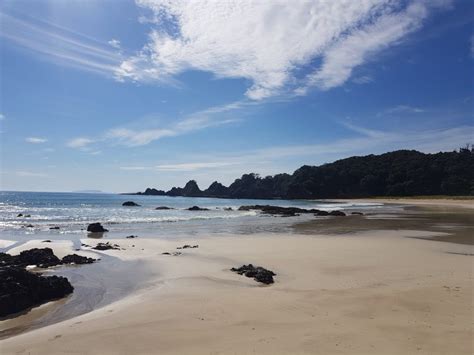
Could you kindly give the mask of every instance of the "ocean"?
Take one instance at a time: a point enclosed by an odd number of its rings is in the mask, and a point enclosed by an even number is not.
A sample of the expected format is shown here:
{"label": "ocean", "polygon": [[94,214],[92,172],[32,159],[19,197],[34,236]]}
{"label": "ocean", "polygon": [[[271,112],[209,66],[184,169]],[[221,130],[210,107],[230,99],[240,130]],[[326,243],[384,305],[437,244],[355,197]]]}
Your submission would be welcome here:
{"label": "ocean", "polygon": [[[315,208],[323,210],[348,210],[365,211],[380,208],[383,204],[373,203],[359,203],[303,200],[267,200],[200,198],[126,195],[98,193],[62,193],[40,192],[20,192],[2,191],[0,195],[0,234],[3,239],[18,240],[41,238],[56,239],[78,239],[87,237],[86,227],[90,223],[99,222],[110,231],[106,235],[112,237],[124,237],[131,234],[137,234],[143,236],[156,236],[193,235],[201,233],[221,233],[244,234],[259,232],[284,232],[292,222],[316,217],[310,215],[303,215],[298,217],[284,218],[261,214],[256,211],[237,211],[238,207],[243,205],[266,204],[307,208]],[[123,207],[122,203],[130,200],[142,205],[139,207]],[[208,211],[188,211],[187,208],[196,205],[210,210]],[[166,206],[174,209],[168,210],[155,210],[159,206]],[[18,217],[19,213],[31,217]],[[49,229],[53,227],[59,227],[59,229]],[[224,209],[231,207],[232,211]]]}

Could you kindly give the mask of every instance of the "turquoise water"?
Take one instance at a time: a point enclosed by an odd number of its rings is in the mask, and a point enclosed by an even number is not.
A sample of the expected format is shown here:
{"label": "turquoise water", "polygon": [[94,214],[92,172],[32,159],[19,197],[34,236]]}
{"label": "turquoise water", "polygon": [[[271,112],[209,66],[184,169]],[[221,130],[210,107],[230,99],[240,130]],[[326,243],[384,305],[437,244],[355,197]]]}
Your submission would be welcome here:
{"label": "turquoise water", "polygon": [[[226,199],[155,196],[131,196],[111,194],[64,193],[20,192],[0,192],[0,233],[4,239],[17,239],[27,237],[47,237],[51,239],[81,238],[87,235],[85,230],[90,222],[101,222],[109,231],[108,236],[120,237],[131,234],[150,235],[161,235],[205,233],[215,232],[224,233],[245,233],[264,231],[282,230],[291,222],[306,218],[315,218],[311,216],[304,216],[288,218],[278,218],[253,211],[237,211],[238,207],[243,205],[266,204],[285,206],[293,206],[326,210],[364,210],[378,208],[382,204],[372,203],[339,203],[327,201]],[[139,203],[141,207],[123,207],[122,203],[129,200]],[[195,205],[207,208],[210,211],[188,211],[187,208]],[[158,206],[165,206],[173,208],[172,210],[154,210]],[[20,213],[32,216],[30,217],[17,217]],[[59,230],[51,230],[50,227],[59,227]],[[223,210],[230,207],[232,211]]]}

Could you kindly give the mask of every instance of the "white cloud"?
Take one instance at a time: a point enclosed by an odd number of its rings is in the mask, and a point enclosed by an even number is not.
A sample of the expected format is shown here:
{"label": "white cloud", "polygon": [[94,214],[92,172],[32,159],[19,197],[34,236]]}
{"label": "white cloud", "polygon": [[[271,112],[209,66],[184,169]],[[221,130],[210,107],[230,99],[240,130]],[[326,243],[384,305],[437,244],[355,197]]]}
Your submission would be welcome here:
{"label": "white cloud", "polygon": [[154,168],[159,171],[192,171],[206,169],[213,169],[217,168],[226,167],[233,164],[230,162],[203,162],[199,163],[192,163],[170,164],[166,164],[158,165]]}
{"label": "white cloud", "polygon": [[[364,63],[373,55],[400,41],[407,35],[420,27],[434,5],[444,5],[447,1],[434,1],[412,0],[405,6],[391,0],[285,1],[235,1],[137,0],[137,4],[152,11],[154,15],[150,21],[154,27],[149,34],[149,41],[139,53],[123,61],[116,71],[116,76],[119,80],[150,81],[167,81],[178,74],[187,70],[198,70],[210,72],[219,78],[246,78],[252,83],[245,95],[252,100],[259,100],[282,93],[290,87],[297,87],[295,94],[303,94],[312,86],[327,89],[342,85],[351,75],[354,68]],[[309,77],[301,76],[302,69],[313,66],[322,58],[321,67],[312,68],[313,72]]]}
{"label": "white cloud", "polygon": [[82,148],[86,147],[95,141],[91,139],[83,137],[78,137],[73,139],[72,139],[67,142],[67,146],[73,148]]}
{"label": "white cloud", "polygon": [[29,143],[35,144],[39,144],[44,143],[48,141],[48,139],[40,137],[29,137],[25,138],[25,141]]}
{"label": "white cloud", "polygon": [[113,40],[109,40],[108,43],[111,47],[118,49],[122,48],[121,47],[121,43],[120,41],[116,39],[111,39]]}
{"label": "white cloud", "polygon": [[5,119],[6,118],[5,115],[0,113],[0,121]]}
{"label": "white cloud", "polygon": [[427,110],[423,108],[406,105],[397,105],[399,106],[391,107],[377,114],[378,117],[389,115],[404,113],[409,114],[414,114],[423,113],[427,112]]}
{"label": "white cloud", "polygon": [[43,173],[38,172],[24,171],[16,171],[16,175],[20,177],[47,177],[50,175]]}
{"label": "white cloud", "polygon": [[35,19],[31,17],[16,17],[6,13],[0,13],[2,24],[2,31],[0,31],[0,36],[11,43],[34,52],[43,58],[55,64],[92,72],[112,77],[116,67],[123,59],[121,55],[116,49],[112,50],[109,44],[98,40],[64,27],[43,20]]}
{"label": "white cloud", "polygon": [[374,81],[373,77],[366,75],[362,76],[360,76],[353,79],[352,81],[357,84],[361,85],[366,84],[368,84]]}

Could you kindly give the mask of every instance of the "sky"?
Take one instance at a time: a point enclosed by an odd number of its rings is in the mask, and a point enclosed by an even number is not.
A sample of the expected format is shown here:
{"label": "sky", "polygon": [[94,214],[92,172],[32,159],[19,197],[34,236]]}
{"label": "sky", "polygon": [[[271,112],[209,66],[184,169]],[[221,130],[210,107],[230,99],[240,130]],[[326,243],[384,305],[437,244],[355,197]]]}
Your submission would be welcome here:
{"label": "sky", "polygon": [[227,185],[244,173],[254,172],[264,176],[284,172],[291,173],[302,165],[318,165],[355,155],[378,154],[399,149],[414,149],[429,153],[451,151],[474,141],[474,0],[351,0],[277,1],[55,0],[3,0],[0,4],[0,190],[51,191],[101,190],[108,192],[142,191],[147,187],[168,189],[194,178],[203,190],[215,179]]}

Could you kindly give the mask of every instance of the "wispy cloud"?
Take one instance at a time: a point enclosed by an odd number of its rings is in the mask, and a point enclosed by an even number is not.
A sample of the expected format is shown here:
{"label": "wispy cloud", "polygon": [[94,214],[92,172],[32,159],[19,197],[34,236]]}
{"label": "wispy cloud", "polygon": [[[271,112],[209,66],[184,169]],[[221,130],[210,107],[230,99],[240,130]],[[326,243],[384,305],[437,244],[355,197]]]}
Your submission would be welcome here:
{"label": "wispy cloud", "polygon": [[67,142],[67,146],[71,148],[82,148],[86,147],[94,142],[92,139],[84,137],[79,137],[72,139]]}
{"label": "wispy cloud", "polygon": [[48,139],[40,137],[29,137],[25,138],[25,141],[29,143],[36,144],[40,144],[45,143],[49,140]]}
{"label": "wispy cloud", "polygon": [[235,163],[229,162],[193,162],[191,163],[167,164],[162,164],[154,166],[126,166],[120,167],[121,170],[134,171],[142,171],[146,170],[153,171],[165,171],[169,172],[192,171],[201,170],[214,169],[223,167],[227,167]]}
{"label": "wispy cloud", "polygon": [[182,135],[212,127],[225,125],[237,122],[240,119],[232,118],[222,118],[221,115],[237,110],[242,110],[249,106],[253,106],[254,102],[242,101],[239,101],[213,107],[193,113],[178,121],[162,127],[153,127],[140,124],[138,128],[136,123],[132,123],[133,128],[129,127],[116,127],[108,130],[98,137],[92,138],[88,138],[80,137],[72,139],[67,143],[67,147],[90,150],[89,146],[94,143],[119,144],[132,147],[142,146],[167,137],[173,137]]}
{"label": "wispy cloud", "polygon": [[[432,9],[447,6],[451,1],[436,0],[432,1],[412,0],[405,4],[398,4],[391,0],[341,1],[263,1],[259,2],[223,1],[192,1],[136,0],[138,5],[150,10],[153,15],[147,22],[152,26],[149,36],[149,41],[139,53],[124,60],[115,72],[119,80],[148,81],[167,81],[186,70],[198,70],[210,72],[219,78],[243,78],[251,80],[251,85],[245,94],[249,99],[260,100],[294,90],[295,94],[302,95],[315,86],[324,90],[343,85],[351,76],[354,68],[365,63],[378,53],[402,41],[409,34],[420,28]],[[302,69],[310,70],[313,74],[301,77]],[[318,60],[322,60],[322,65],[314,67]]]}
{"label": "wispy cloud", "polygon": [[377,114],[378,117],[397,114],[405,113],[406,114],[413,114],[426,113],[427,109],[419,107],[412,106],[406,105],[396,105],[398,106],[391,107],[384,110],[378,113]]}
{"label": "wispy cloud", "polygon": [[368,75],[364,75],[364,76],[355,77],[352,81],[353,82],[360,85],[368,84],[374,81],[374,79],[373,77]]}
{"label": "wispy cloud", "polygon": [[286,172],[290,172],[304,164],[317,165],[354,155],[376,154],[399,149],[414,149],[429,153],[433,153],[457,149],[466,142],[470,142],[474,134],[474,126],[462,126],[446,129],[400,131],[388,132],[374,130],[352,124],[342,123],[346,128],[356,134],[351,137],[313,144],[297,145],[281,145],[229,153],[216,152],[211,156],[199,155],[187,155],[188,160],[175,162],[171,164],[160,163],[147,165],[121,166],[119,170],[147,172],[154,173],[158,172],[162,174],[184,171],[192,172],[192,175],[187,175],[187,179],[200,177],[204,184],[212,182],[218,175],[222,180],[222,182],[229,183],[244,173],[255,172],[264,175]]}
{"label": "wispy cloud", "polygon": [[5,115],[0,113],[0,121],[4,120],[5,118],[6,120],[6,116]]}
{"label": "wispy cloud", "polygon": [[49,22],[25,16],[21,18],[5,13],[0,13],[0,17],[2,22],[2,31],[0,31],[0,37],[18,46],[34,52],[55,64],[65,66],[73,67],[79,69],[106,75],[112,77],[115,68],[123,59],[119,52],[115,49],[111,49],[109,44],[77,32]]}
{"label": "wispy cloud", "polygon": [[49,175],[45,173],[36,172],[28,171],[16,171],[15,174],[20,177],[37,177],[41,178],[48,177]]}

